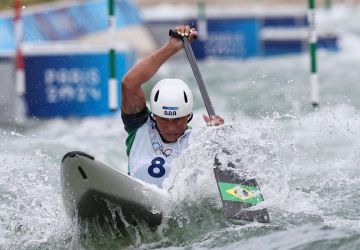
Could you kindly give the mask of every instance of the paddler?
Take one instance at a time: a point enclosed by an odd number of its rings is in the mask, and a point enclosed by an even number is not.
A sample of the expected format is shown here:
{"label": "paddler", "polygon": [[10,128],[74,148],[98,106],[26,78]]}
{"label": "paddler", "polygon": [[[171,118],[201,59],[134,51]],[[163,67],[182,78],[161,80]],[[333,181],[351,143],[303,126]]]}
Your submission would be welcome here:
{"label": "paddler", "polygon": [[[129,175],[155,185],[161,188],[163,181],[168,175],[170,170],[171,162],[180,155],[183,150],[188,146],[188,141],[191,130],[188,125],[192,118],[193,98],[192,92],[186,83],[180,79],[169,78],[159,81],[154,87],[151,92],[150,99],[150,111],[146,106],[146,100],[142,85],[146,83],[171,56],[175,54],[183,48],[183,43],[180,39],[174,38],[170,38],[166,44],[149,56],[139,62],[129,70],[122,80],[122,105],[121,109],[124,126],[128,134],[126,141],[129,171]],[[197,34],[196,30],[187,25],[181,25],[174,29],[182,36],[188,36],[191,44]],[[222,125],[225,121],[218,115],[210,117],[204,114],[205,124],[217,126]]]}

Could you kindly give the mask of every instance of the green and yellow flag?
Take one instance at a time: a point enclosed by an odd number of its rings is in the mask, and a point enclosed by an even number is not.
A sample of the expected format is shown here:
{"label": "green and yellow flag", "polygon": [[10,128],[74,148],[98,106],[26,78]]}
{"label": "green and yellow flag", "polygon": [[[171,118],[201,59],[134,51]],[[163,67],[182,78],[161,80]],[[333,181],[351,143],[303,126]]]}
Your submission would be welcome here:
{"label": "green and yellow flag", "polygon": [[236,202],[247,203],[254,205],[255,205],[263,201],[263,198],[258,187],[254,186],[250,186],[238,184],[222,182],[218,182],[219,187],[223,201],[224,200]]}

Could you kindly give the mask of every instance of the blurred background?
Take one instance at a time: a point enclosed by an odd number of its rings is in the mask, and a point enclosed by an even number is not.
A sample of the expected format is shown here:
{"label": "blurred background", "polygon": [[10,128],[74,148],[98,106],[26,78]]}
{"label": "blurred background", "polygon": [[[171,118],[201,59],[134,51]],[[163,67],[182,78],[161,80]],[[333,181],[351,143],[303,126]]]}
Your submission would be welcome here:
{"label": "blurred background", "polygon": [[[107,106],[115,97],[115,109],[119,108],[120,87],[114,94],[108,91],[107,83],[112,65],[116,68],[118,81],[135,61],[149,54],[166,42],[168,29],[182,23],[188,24],[199,29],[199,38],[193,45],[194,52],[199,61],[207,58],[242,59],[305,53],[309,51],[310,31],[317,36],[316,47],[330,51],[338,51],[340,35],[329,18],[334,17],[333,6],[356,6],[359,2],[354,0],[341,1],[332,0],[316,1],[317,6],[322,10],[322,18],[311,31],[309,26],[308,13],[310,6],[307,1],[278,1],[274,0],[232,1],[213,1],[198,0],[179,1],[129,0],[115,1],[114,26],[109,27],[109,1],[1,1],[0,27],[1,31],[0,49],[1,69],[7,72],[2,84],[2,91],[8,97],[2,96],[0,104],[2,108],[7,107],[7,114],[0,113],[0,121],[12,120],[14,116],[38,118],[107,115],[112,108]],[[111,64],[106,58],[111,49],[118,50],[116,60]],[[15,98],[10,98],[15,93],[22,98],[14,105]],[[9,73],[13,64],[16,74]],[[317,98],[318,93],[311,93]],[[316,85],[313,91],[318,92]],[[178,55],[174,59],[183,57]]]}

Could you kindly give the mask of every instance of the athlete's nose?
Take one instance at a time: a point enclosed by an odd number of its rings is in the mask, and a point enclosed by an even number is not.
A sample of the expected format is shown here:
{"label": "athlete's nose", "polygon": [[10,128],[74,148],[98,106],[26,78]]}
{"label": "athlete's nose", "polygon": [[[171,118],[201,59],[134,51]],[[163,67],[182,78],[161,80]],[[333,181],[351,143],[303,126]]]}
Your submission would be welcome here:
{"label": "athlete's nose", "polygon": [[169,123],[166,129],[167,132],[170,133],[175,133],[177,130],[177,125],[173,123],[170,124]]}
{"label": "athlete's nose", "polygon": [[173,120],[169,120],[167,124],[167,126],[170,130],[170,128],[176,130],[179,124],[179,122],[175,119]]}

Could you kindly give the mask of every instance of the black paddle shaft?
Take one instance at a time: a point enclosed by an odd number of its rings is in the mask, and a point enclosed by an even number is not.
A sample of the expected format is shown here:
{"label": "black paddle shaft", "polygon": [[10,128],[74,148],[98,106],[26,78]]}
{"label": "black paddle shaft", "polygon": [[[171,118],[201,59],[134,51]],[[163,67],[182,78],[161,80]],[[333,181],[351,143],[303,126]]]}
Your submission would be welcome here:
{"label": "black paddle shaft", "polygon": [[215,112],[211,101],[209,96],[204,82],[202,77],[196,60],[192,49],[187,36],[183,36],[179,35],[176,31],[170,29],[169,34],[169,36],[177,38],[183,41],[186,54],[197,82],[199,88],[205,105],[207,111],[209,116],[214,116]]}

